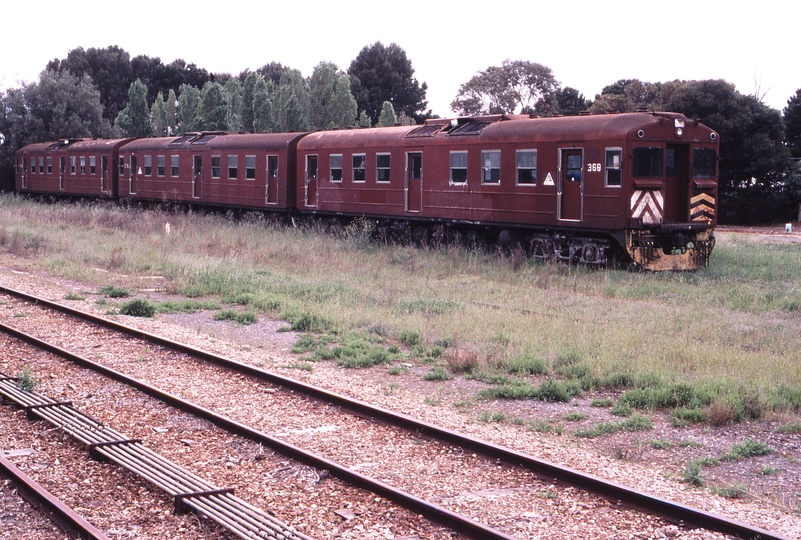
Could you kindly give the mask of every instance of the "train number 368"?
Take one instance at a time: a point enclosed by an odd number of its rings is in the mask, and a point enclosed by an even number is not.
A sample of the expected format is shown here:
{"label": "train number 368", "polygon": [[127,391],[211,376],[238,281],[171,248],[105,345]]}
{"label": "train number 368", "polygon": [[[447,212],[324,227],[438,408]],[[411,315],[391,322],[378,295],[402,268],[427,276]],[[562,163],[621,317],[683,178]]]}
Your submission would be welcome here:
{"label": "train number 368", "polygon": [[601,163],[588,163],[587,166],[587,172],[601,172]]}

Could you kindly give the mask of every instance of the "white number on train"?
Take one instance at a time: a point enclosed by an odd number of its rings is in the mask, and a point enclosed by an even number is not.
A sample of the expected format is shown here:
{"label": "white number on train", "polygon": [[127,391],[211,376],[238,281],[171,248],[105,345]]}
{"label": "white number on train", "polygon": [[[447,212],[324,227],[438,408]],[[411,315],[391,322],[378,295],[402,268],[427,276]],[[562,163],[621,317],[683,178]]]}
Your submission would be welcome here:
{"label": "white number on train", "polygon": [[587,172],[601,172],[601,163],[588,163],[587,166]]}

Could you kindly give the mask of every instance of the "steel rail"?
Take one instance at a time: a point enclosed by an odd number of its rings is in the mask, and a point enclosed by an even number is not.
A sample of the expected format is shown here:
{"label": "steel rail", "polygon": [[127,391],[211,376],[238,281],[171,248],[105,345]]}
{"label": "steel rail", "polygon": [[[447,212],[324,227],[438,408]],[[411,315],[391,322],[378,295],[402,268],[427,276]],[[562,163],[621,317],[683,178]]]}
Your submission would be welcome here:
{"label": "steel rail", "polygon": [[13,378],[0,376],[0,396],[25,408],[29,418],[41,418],[60,428],[78,440],[89,445],[93,455],[113,462],[138,475],[174,497],[176,504],[176,510],[195,509],[243,539],[257,538],[271,538],[288,540],[311,540],[309,537],[240,499],[234,497],[230,490],[221,490],[185,470],[136,441],[126,440],[123,435],[76,410],[71,405],[57,402],[44,395],[19,389]]}
{"label": "steel rail", "polygon": [[66,505],[42,486],[19,469],[8,459],[0,454],[0,474],[7,476],[17,487],[18,492],[31,502],[31,498],[39,502],[45,510],[44,514],[71,537],[89,540],[111,540],[106,535]]}
{"label": "steel rail", "polygon": [[609,500],[689,526],[718,531],[744,539],[789,540],[789,537],[738,521],[641,492],[578,470],[563,466],[463,434],[355,399],[261,369],[101,317],[0,285],[0,292],[33,303],[61,312],[153,344],[177,351],[250,376],[262,381],[297,392],[320,401],[338,406],[362,417],[378,421],[457,446],[513,466],[519,466],[537,474],[599,495]]}
{"label": "steel rail", "polygon": [[[0,331],[87,368],[137,389],[176,408],[205,419],[225,430],[267,445],[283,455],[317,469],[328,470],[330,474],[358,487],[390,500],[397,504],[444,526],[478,540],[514,540],[514,538],[494,528],[409,494],[390,485],[366,476],[318,455],[282,441],[226,417],[182,399],[136,379],[131,378],[122,373],[72,353],[4,324],[0,323]],[[96,450],[106,456],[109,451],[107,447]],[[125,460],[121,465],[127,468],[132,465]],[[44,409],[35,409],[35,414],[44,413]],[[3,381],[0,381],[0,393],[3,393]],[[193,500],[186,503],[192,506],[198,503]],[[117,452],[122,446],[113,449]]]}

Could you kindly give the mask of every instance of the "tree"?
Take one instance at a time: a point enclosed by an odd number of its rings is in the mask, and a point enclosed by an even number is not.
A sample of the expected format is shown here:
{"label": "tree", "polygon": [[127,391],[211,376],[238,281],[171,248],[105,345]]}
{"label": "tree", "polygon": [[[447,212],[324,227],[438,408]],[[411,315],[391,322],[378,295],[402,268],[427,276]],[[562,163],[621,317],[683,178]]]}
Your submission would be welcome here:
{"label": "tree", "polygon": [[201,95],[201,100],[197,111],[195,120],[199,130],[206,131],[227,131],[229,128],[230,104],[230,97],[223,87],[218,83],[214,82],[210,82],[204,85]]}
{"label": "tree", "polygon": [[391,103],[386,100],[383,105],[382,111],[379,117],[378,126],[385,127],[393,126],[396,124],[397,120],[394,109]]}
{"label": "tree", "polygon": [[254,103],[255,87],[258,80],[263,78],[258,74],[254,72],[247,72],[242,83],[242,107],[241,118],[243,131],[248,132],[254,132]]}
{"label": "tree", "polygon": [[150,112],[153,134],[157,137],[167,136],[165,101],[161,93],[159,93],[156,98],[151,107]]}
{"label": "tree", "polygon": [[119,113],[127,104],[127,95],[130,85],[134,80],[129,53],[117,46],[112,46],[104,48],[92,48],[85,50],[81,47],[71,50],[63,61],[53,60],[47,65],[48,70],[61,72],[68,71],[77,77],[88,75],[100,94],[100,100],[104,109],[103,116],[110,120],[116,118]]}
{"label": "tree", "polygon": [[605,87],[592,104],[591,111],[597,113],[617,111],[622,112],[634,111],[640,109],[663,110],[663,104],[662,83],[653,83],[643,82],[637,79],[624,79]]}
{"label": "tree", "polygon": [[351,92],[349,77],[334,64],[329,62],[322,62],[315,67],[308,82],[310,98],[310,126],[312,130],[327,130],[352,126],[356,119],[357,111],[357,104]]}
{"label": "tree", "polygon": [[178,120],[179,124],[178,133],[185,133],[195,131],[199,129],[195,120],[199,107],[201,99],[200,91],[194,86],[187,84],[182,84],[179,90],[178,107]]}
{"label": "tree", "polygon": [[171,88],[168,93],[168,97],[164,105],[165,111],[165,126],[167,135],[173,135],[177,133],[177,125],[178,121],[177,114],[177,102],[175,91]]}
{"label": "tree", "polygon": [[574,116],[589,110],[592,102],[585,99],[583,94],[571,87],[565,87],[549,95],[541,98],[537,101],[533,112],[541,116],[552,116],[557,115],[570,116]]}
{"label": "tree", "polygon": [[559,87],[550,69],[540,64],[526,61],[515,61],[505,60],[501,66],[492,66],[481,72],[460,86],[459,92],[450,106],[457,114],[470,116],[474,115],[524,112],[533,112],[537,103],[541,100],[549,100]]}
{"label": "tree", "polygon": [[310,127],[309,115],[310,111],[310,101],[308,85],[299,70],[286,69],[281,77],[280,83],[274,99],[274,116],[277,130],[281,132],[291,132],[308,131]]}
{"label": "tree", "polygon": [[241,84],[237,78],[231,77],[225,83],[224,88],[229,97],[228,125],[228,129],[232,131],[238,132],[242,131],[242,111],[243,105],[242,92],[242,88]]}
{"label": "tree", "polygon": [[385,100],[391,102],[396,111],[403,112],[421,122],[430,112],[423,114],[427,105],[426,96],[427,86],[424,82],[421,86],[414,77],[414,69],[404,50],[394,42],[386,48],[380,41],[370,46],[365,46],[349,67],[348,72],[351,78],[351,90],[360,111],[365,111],[370,117],[373,124],[377,123]]}
{"label": "tree", "polygon": [[253,132],[257,133],[270,132],[275,131],[274,107],[273,103],[274,87],[272,80],[266,80],[259,75],[253,87],[253,102],[252,106],[253,112]]}
{"label": "tree", "polygon": [[153,134],[150,122],[150,112],[147,103],[147,87],[138,79],[130,85],[128,92],[128,104],[118,115],[115,120],[115,126],[121,129],[126,137],[148,137]]}
{"label": "tree", "polygon": [[281,78],[285,69],[280,63],[272,62],[267,64],[256,70],[256,73],[261,76],[267,81],[271,81],[276,88],[280,83]]}
{"label": "tree", "polygon": [[799,89],[794,96],[789,99],[784,110],[784,120],[786,131],[786,138],[788,148],[794,158],[801,158],[801,89]]}

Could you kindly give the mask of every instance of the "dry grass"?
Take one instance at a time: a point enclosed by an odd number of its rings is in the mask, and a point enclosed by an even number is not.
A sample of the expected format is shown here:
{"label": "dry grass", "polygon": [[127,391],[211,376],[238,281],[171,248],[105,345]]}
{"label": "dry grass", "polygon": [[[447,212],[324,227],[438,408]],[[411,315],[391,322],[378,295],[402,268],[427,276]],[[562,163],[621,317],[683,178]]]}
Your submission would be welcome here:
{"label": "dry grass", "polygon": [[747,409],[755,403],[760,410],[801,408],[801,323],[798,316],[801,309],[801,249],[794,245],[753,242],[732,234],[721,234],[709,268],[691,274],[645,274],[538,263],[521,259],[519,254],[485,253],[458,246],[432,250],[400,245],[379,246],[364,242],[364,222],[354,230],[312,223],[293,228],[256,213],[235,222],[222,216],[132,210],[102,205],[41,205],[9,195],[0,198],[0,248],[55,274],[83,281],[91,286],[116,285],[134,289],[152,286],[152,276],[164,276],[169,292],[235,303],[285,319],[302,331],[347,331],[399,341],[404,332],[415,332],[421,348],[448,347],[443,359],[456,373],[498,369],[525,376],[547,374],[596,384],[604,380],[684,382],[716,395],[738,415],[753,416]]}

